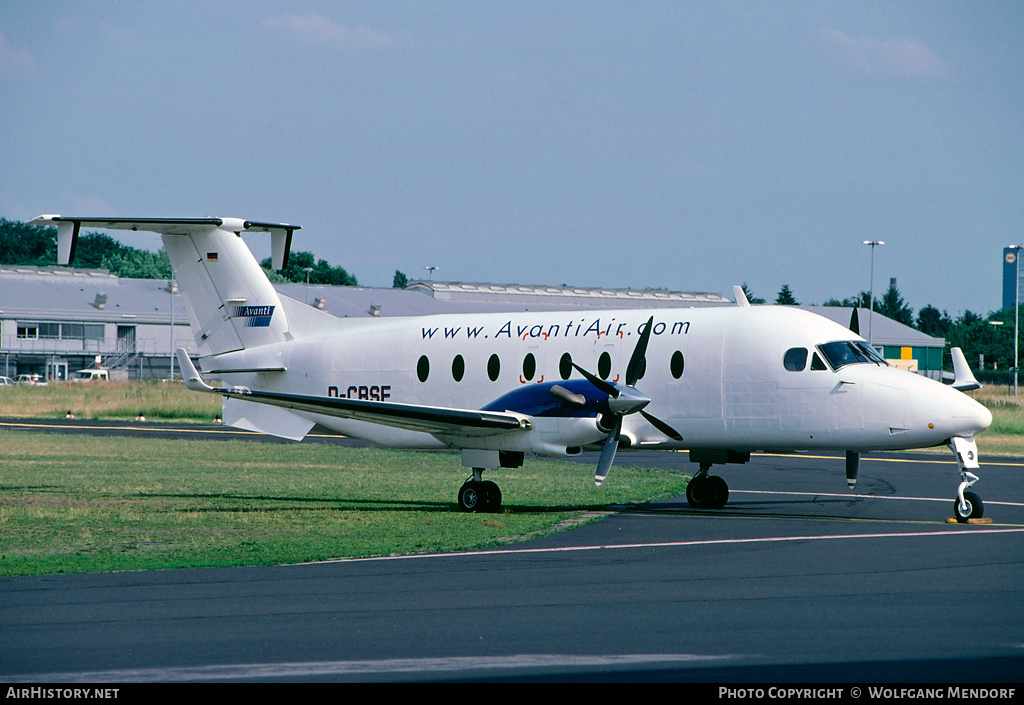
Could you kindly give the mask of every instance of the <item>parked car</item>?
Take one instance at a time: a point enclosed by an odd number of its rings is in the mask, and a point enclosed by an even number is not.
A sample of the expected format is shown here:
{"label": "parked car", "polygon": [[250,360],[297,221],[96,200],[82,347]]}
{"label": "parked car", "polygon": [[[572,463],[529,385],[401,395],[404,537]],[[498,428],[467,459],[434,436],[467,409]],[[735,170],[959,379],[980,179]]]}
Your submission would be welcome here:
{"label": "parked car", "polygon": [[83,369],[74,373],[70,380],[73,382],[85,382],[97,380],[108,381],[109,379],[109,372],[105,369]]}
{"label": "parked car", "polygon": [[0,376],[0,387],[5,386],[14,386],[15,382],[12,378],[4,376]]}
{"label": "parked car", "polygon": [[21,385],[40,386],[47,386],[47,383],[40,374],[20,374],[17,378],[17,384]]}

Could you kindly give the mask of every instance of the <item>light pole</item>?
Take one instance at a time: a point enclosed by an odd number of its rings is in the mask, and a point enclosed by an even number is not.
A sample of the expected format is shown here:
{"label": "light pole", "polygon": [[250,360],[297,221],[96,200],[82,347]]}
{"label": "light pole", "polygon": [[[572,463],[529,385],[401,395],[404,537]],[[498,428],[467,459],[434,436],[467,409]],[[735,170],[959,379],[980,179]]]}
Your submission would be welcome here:
{"label": "light pole", "polygon": [[869,303],[869,333],[868,340],[870,346],[872,343],[873,304],[873,272],[874,250],[876,246],[885,245],[885,241],[875,240],[865,240],[862,244],[871,246],[871,266],[870,270]]}
{"label": "light pole", "polygon": [[175,363],[174,332],[175,321],[174,314],[174,295],[178,290],[178,283],[174,280],[169,280],[166,289],[170,295],[170,312],[171,316],[170,337],[170,370],[169,381],[173,383],[174,377],[174,361]]}
{"label": "light pole", "polygon": [[1015,280],[1014,284],[1015,292],[1015,303],[1014,307],[1015,313],[1014,342],[1013,377],[1013,394],[1016,396],[1018,392],[1019,330],[1019,311],[1020,305],[1019,301],[1020,283],[1019,265],[1020,259],[1020,251],[1024,245],[1009,245],[1008,248],[1015,251]]}
{"label": "light pole", "polygon": [[308,307],[309,304],[309,282],[310,274],[314,269],[310,267],[304,267],[303,270],[306,274],[306,300],[305,302]]}
{"label": "light pole", "polygon": [[423,267],[428,271],[428,277],[431,282],[432,280],[432,275],[435,270],[439,269],[439,267],[435,266],[427,266]]}

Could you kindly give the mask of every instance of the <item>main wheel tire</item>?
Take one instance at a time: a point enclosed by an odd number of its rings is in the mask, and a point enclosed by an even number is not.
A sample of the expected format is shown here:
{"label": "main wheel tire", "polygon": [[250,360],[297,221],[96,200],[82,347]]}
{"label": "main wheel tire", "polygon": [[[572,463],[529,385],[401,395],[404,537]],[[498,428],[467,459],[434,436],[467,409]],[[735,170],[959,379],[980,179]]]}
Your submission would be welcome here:
{"label": "main wheel tire", "polygon": [[983,504],[981,499],[976,493],[970,492],[964,492],[964,499],[966,503],[966,512],[961,508],[959,497],[954,500],[954,512],[957,522],[961,523],[965,523],[970,519],[978,519],[982,518],[984,510]]}
{"label": "main wheel tire", "polygon": [[711,489],[707,477],[703,475],[697,475],[692,477],[687,486],[686,493],[687,500],[691,507],[698,509],[708,508],[712,495]]}
{"label": "main wheel tire", "polygon": [[480,483],[484,499],[482,511],[489,513],[500,513],[501,509],[502,497],[500,489],[496,483],[492,481],[484,481]]}
{"label": "main wheel tire", "polygon": [[463,484],[458,493],[458,500],[459,508],[464,512],[472,512],[483,511],[486,503],[484,489],[480,486],[485,484],[471,480]]}
{"label": "main wheel tire", "polygon": [[711,497],[707,506],[713,509],[720,509],[724,508],[728,500],[729,494],[729,489],[725,480],[719,476],[708,476],[708,482]]}

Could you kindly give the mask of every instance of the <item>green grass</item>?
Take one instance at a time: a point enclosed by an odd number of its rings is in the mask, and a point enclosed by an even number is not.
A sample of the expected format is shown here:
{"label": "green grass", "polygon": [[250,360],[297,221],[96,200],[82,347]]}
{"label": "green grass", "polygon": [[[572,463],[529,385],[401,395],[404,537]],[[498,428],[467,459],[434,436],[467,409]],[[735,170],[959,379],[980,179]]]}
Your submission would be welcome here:
{"label": "green grass", "polygon": [[4,464],[0,479],[0,575],[15,575],[217,566],[266,565],[340,558],[408,554],[498,546],[555,531],[566,522],[592,520],[588,512],[620,504],[643,502],[683,492],[688,476],[674,472],[616,466],[603,488],[594,487],[592,469],[581,464],[529,461],[523,468],[486,474],[500,484],[504,497],[503,514],[466,514],[458,511],[454,495],[467,474],[455,454],[415,453],[306,444],[111,438],[2,432],[0,438]]}
{"label": "green grass", "polygon": [[101,420],[134,420],[141,411],[148,420],[210,423],[221,410],[220,396],[189,391],[181,382],[170,383],[158,380],[123,382],[54,383],[46,386],[26,386],[0,387],[0,417],[63,418],[69,410],[78,418]]}

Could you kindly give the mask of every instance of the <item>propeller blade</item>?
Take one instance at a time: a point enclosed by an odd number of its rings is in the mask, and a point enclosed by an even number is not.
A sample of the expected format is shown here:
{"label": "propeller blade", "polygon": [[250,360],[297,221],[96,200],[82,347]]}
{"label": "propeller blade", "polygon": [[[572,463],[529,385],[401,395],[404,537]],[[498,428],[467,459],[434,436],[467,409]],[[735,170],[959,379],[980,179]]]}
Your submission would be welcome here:
{"label": "propeller blade", "polygon": [[854,489],[857,483],[859,470],[859,453],[852,451],[846,451],[846,474],[849,489]]}
{"label": "propeller blade", "polygon": [[644,329],[627,365],[626,376],[626,385],[631,387],[635,385],[643,369],[647,349],[655,316],[651,316],[644,328]]}
{"label": "propeller blade", "polygon": [[595,483],[598,487],[603,483],[613,463],[619,442],[622,424],[622,417],[618,416],[614,427],[608,436],[603,447],[595,474]]}
{"label": "propeller blade", "polygon": [[607,394],[613,398],[619,397],[619,390],[611,384],[597,377],[581,367],[572,361],[572,367],[582,374],[590,382],[601,391]]}
{"label": "propeller blade", "polygon": [[641,410],[639,413],[658,430],[673,440],[681,442],[685,439],[681,436],[677,431],[667,424],[647,412]]}

